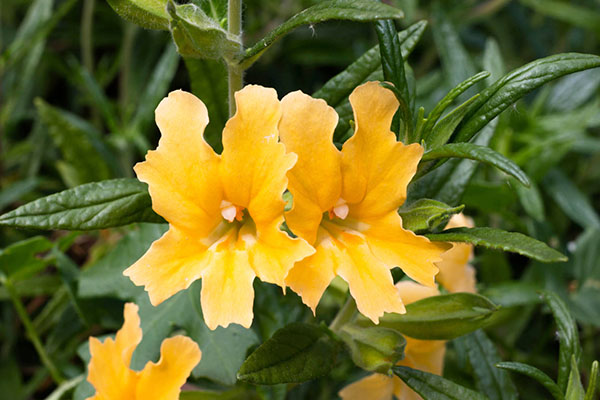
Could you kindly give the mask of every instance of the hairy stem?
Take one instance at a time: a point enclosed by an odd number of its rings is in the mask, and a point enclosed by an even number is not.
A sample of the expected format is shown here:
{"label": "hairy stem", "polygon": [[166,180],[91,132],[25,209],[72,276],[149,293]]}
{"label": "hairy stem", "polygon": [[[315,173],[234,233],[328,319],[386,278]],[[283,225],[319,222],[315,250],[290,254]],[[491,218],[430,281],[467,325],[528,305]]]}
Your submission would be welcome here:
{"label": "hairy stem", "polygon": [[[234,115],[236,110],[236,107],[234,94],[243,87],[243,70],[235,63],[228,63],[228,78],[229,100],[229,113],[230,117]],[[242,29],[242,0],[228,0],[228,32],[235,36],[240,37],[241,41]]]}

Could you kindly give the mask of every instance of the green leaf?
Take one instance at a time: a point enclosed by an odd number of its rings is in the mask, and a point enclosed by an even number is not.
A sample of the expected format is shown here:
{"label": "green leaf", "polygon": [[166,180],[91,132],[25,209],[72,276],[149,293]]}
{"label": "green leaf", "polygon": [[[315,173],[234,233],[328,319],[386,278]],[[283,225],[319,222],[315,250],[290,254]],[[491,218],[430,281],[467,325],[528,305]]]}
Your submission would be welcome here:
{"label": "green leaf", "polygon": [[480,97],[470,107],[470,111],[459,126],[455,142],[466,142],[492,120],[508,107],[526,94],[548,82],[567,74],[600,66],[600,57],[595,55],[572,53],[564,53],[536,60],[509,73],[492,85],[480,93]]}
{"label": "green leaf", "polygon": [[152,243],[164,234],[167,228],[165,224],[140,224],[136,229],[126,234],[112,249],[96,262],[86,268],[80,275],[78,282],[78,293],[81,298],[100,297],[113,297],[124,300],[130,300],[141,294],[143,288],[134,285],[129,278],[123,275],[123,271],[137,261],[148,249]]}
{"label": "green leaf", "polygon": [[545,108],[549,111],[560,112],[571,111],[581,107],[595,94],[600,84],[600,69],[594,69],[579,72],[564,77],[557,81],[550,92],[547,99]]}
{"label": "green leaf", "polygon": [[497,350],[494,344],[485,334],[481,329],[466,336],[456,339],[463,342],[463,346],[466,350],[476,383],[478,390],[484,394],[491,400],[499,400],[516,399],[518,396],[515,386],[507,372],[495,367],[500,360]]}
{"label": "green leaf", "polygon": [[557,169],[552,169],[546,176],[543,181],[545,190],[554,200],[558,204],[565,214],[571,218],[576,223],[585,228],[589,228],[593,227],[600,228],[600,218],[587,198],[565,174]]}
{"label": "green leaf", "polygon": [[585,396],[584,400],[593,400],[597,389],[597,385],[599,365],[598,361],[594,361],[592,364],[589,381],[587,390]]}
{"label": "green leaf", "polygon": [[301,323],[293,323],[279,330],[252,353],[242,365],[238,373],[238,379],[256,384],[301,383],[322,376],[328,373],[332,367],[337,353],[337,347],[322,328],[312,325]]}
{"label": "green leaf", "polygon": [[204,390],[200,391],[182,391],[178,400],[262,400],[265,398],[261,396],[253,389],[237,387],[230,390],[221,392]]}
{"label": "green leaf", "polygon": [[262,55],[265,50],[269,48],[274,42],[299,26],[319,23],[329,20],[345,20],[361,22],[365,22],[383,19],[398,19],[403,17],[403,11],[385,4],[369,0],[325,0],[300,12],[270,32],[253,46],[247,49],[239,61],[243,68],[246,69]]}
{"label": "green leaf", "polygon": [[519,281],[511,281],[492,285],[487,287],[481,294],[491,299],[490,300],[504,308],[521,306],[541,303],[538,291],[539,287],[527,282]]}
{"label": "green leaf", "polygon": [[[321,89],[317,90],[312,96],[316,98],[324,99],[330,106],[335,107],[344,101],[357,86],[369,80],[369,77],[376,71],[381,68],[381,57],[378,44],[366,52],[344,70],[326,82]],[[406,29],[398,33],[398,37],[401,47],[403,59],[406,59],[421,37],[427,25],[427,21],[419,21]]]}
{"label": "green leaf", "polygon": [[168,0],[167,9],[172,19],[170,23],[170,29],[178,51],[182,56],[186,57],[216,59],[224,58],[230,60],[241,51],[241,45],[240,38],[236,37],[222,28],[220,24],[205,14],[202,8],[193,3],[177,5],[173,0]]}
{"label": "green leaf", "polygon": [[429,239],[435,241],[464,242],[488,248],[518,253],[522,255],[543,262],[558,262],[567,261],[567,257],[556,250],[549,247],[542,242],[517,232],[509,232],[494,228],[483,227],[481,228],[453,228],[437,234],[432,234],[426,235]]}
{"label": "green leaf", "polygon": [[565,400],[560,389],[553,380],[542,371],[532,366],[517,362],[501,362],[495,365],[500,368],[519,373],[534,379],[547,389],[551,393],[555,400]]}
{"label": "green leaf", "polygon": [[495,167],[517,179],[522,185],[529,186],[529,180],[526,174],[513,162],[491,148],[470,143],[451,143],[426,151],[422,158],[423,161],[452,157],[459,158],[464,158],[479,161]]}
{"label": "green leaf", "polygon": [[[422,131],[422,136],[428,148],[435,148],[436,146],[431,144],[431,142],[435,137],[432,133],[434,127],[444,112],[456,99],[458,97],[468,89],[478,82],[490,76],[490,72],[482,71],[459,84],[442,98],[428,115]],[[460,118],[457,123],[460,122]],[[452,130],[456,127],[455,125]]]}
{"label": "green leaf", "polygon": [[[385,314],[380,320],[379,326],[393,329],[410,337],[426,340],[448,340],[474,331],[482,327],[487,323],[487,319],[497,310],[497,306],[481,295],[466,293],[456,293],[430,297],[407,305],[405,314]],[[372,324],[364,317],[358,315],[358,319],[362,325],[368,326]]]}
{"label": "green leaf", "polygon": [[513,178],[511,187],[516,191],[518,198],[526,213],[537,221],[539,222],[543,222],[545,217],[545,207],[538,188],[535,182],[529,180],[530,186],[528,187],[518,184]]}
{"label": "green leaf", "polygon": [[[464,193],[479,163],[474,160],[451,160],[412,183],[409,187],[408,197],[413,201],[419,198],[431,198],[443,202],[452,206],[457,206],[461,202]],[[487,146],[496,131],[497,119],[488,124],[484,129],[472,142],[473,144]]]}
{"label": "green leaf", "polygon": [[207,107],[210,121],[204,132],[204,136],[207,141],[217,153],[221,153],[222,149],[222,144],[221,137],[223,129],[229,117],[227,103],[228,90],[227,81],[227,70],[223,62],[214,60],[185,58],[184,61],[190,77],[192,92],[204,102]]}
{"label": "green leaf", "polygon": [[415,232],[431,231],[442,225],[445,225],[452,215],[460,213],[464,209],[464,205],[456,207],[451,207],[444,203],[435,200],[427,199],[421,199],[409,204],[405,203],[398,211],[402,219],[402,224],[404,228]]}
{"label": "green leaf", "polygon": [[568,383],[565,395],[565,400],[584,400],[585,396],[585,392],[582,384],[577,362],[574,355],[571,358],[571,371],[570,371]]}
{"label": "green leaf", "polygon": [[1,250],[0,251],[0,273],[14,281],[23,280],[31,277],[49,264],[48,260],[36,257],[40,253],[49,251],[53,245],[49,240],[41,236],[37,236],[13,244]]}
{"label": "green leaf", "polygon": [[[438,1],[434,3],[432,15],[433,22],[432,27],[434,40],[439,53],[440,58],[445,77],[451,88],[455,87],[467,78],[476,74],[476,69],[468,53],[461,42],[459,34],[447,16],[442,7],[443,2]],[[465,93],[463,100],[473,95]]]}
{"label": "green leaf", "polygon": [[558,330],[558,336],[560,345],[559,350],[559,357],[558,376],[557,383],[561,391],[565,392],[568,384],[569,376],[572,366],[572,358],[574,358],[576,363],[581,357],[581,350],[577,326],[570,314],[567,307],[557,294],[549,291],[542,291],[541,294],[544,301],[550,308],[553,314]]}
{"label": "green leaf", "polygon": [[111,152],[101,140],[100,135],[93,126],[75,115],[51,106],[38,98],[35,102],[40,118],[49,129],[50,135],[62,154],[64,162],[75,175],[72,179],[65,179],[67,184],[80,184],[107,179],[119,174],[116,160]]}
{"label": "green leaf", "polygon": [[107,0],[111,7],[124,19],[148,29],[157,29],[168,30],[169,26],[169,16],[166,10],[167,0]]}
{"label": "green leaf", "polygon": [[[410,96],[404,68],[404,62],[402,54],[401,46],[396,28],[393,20],[381,20],[374,23],[379,43],[380,55],[385,85],[394,92],[400,104],[399,110],[395,115],[392,122],[391,130],[406,143],[411,143],[415,141],[413,134],[413,128],[412,113],[410,109]],[[400,133],[400,127],[402,124],[402,133]],[[387,82],[391,82],[391,87],[389,85]]]}
{"label": "green leaf", "polygon": [[45,400],[60,400],[67,393],[74,389],[78,385],[86,378],[84,374],[80,374],[60,384]]}
{"label": "green leaf", "polygon": [[395,330],[383,327],[373,326],[362,327],[351,323],[343,325],[338,334],[347,346],[350,351],[352,359],[356,365],[368,371],[376,372],[384,374],[390,374],[392,368],[397,362],[403,358],[406,341],[402,335]]}
{"label": "green leaf", "polygon": [[491,85],[497,80],[501,78],[506,72],[505,64],[499,44],[494,38],[488,38],[486,41],[482,62],[484,71],[489,71],[491,75],[486,80],[486,84]]}
{"label": "green leaf", "polygon": [[486,400],[486,397],[472,390],[468,389],[440,376],[422,371],[403,366],[398,366],[393,368],[394,373],[425,400]]}
{"label": "green leaf", "polygon": [[37,229],[93,230],[125,225],[135,222],[149,222],[160,223],[165,221],[151,210],[151,199],[147,190],[147,185],[135,179],[124,178],[86,184],[51,195],[31,202],[0,216],[0,226],[7,226],[20,228]]}

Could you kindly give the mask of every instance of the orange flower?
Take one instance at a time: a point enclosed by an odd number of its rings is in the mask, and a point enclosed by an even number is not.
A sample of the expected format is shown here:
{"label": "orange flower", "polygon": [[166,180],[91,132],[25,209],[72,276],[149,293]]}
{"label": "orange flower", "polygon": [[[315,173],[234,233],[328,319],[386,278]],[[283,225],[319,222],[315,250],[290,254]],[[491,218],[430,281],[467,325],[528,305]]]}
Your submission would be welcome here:
{"label": "orange flower", "polygon": [[293,196],[293,208],[285,217],[292,231],[315,246],[316,254],[297,263],[286,278],[286,283],[302,297],[303,302],[314,310],[331,280],[337,275],[347,281],[359,311],[377,323],[384,312],[406,312],[400,294],[394,286],[390,269],[399,266],[409,276],[420,283],[434,287],[434,277],[438,270],[434,264],[449,246],[442,243],[434,243],[403,228],[397,209],[406,200],[406,188],[416,170],[424,149],[418,144],[404,145],[396,141],[395,135],[390,131],[390,123],[399,104],[392,92],[380,86],[379,82],[369,82],[355,89],[350,96],[356,129],[353,137],[346,142],[340,152],[332,143],[333,132],[338,120],[337,113],[322,100],[317,100],[300,92],[290,93],[282,99],[283,115],[279,126],[281,139],[289,151],[298,154],[298,163],[289,173],[289,189]]}
{"label": "orange flower", "polygon": [[313,253],[314,249],[302,239],[292,238],[280,229],[283,219],[284,203],[282,196],[287,184],[286,172],[295,164],[296,156],[286,152],[284,145],[278,142],[278,125],[281,115],[281,106],[275,90],[256,86],[248,86],[236,93],[237,113],[228,121],[223,132],[223,154],[218,156],[203,139],[203,132],[209,121],[206,106],[190,93],[175,91],[162,101],[156,110],[156,120],[162,135],[157,150],[147,152],[146,161],[135,165],[135,172],[141,181],[148,183],[153,209],[170,223],[170,230],[152,245],[144,256],[124,272],[137,285],[144,285],[154,306],[202,278],[201,304],[207,326],[211,329],[236,322],[248,328],[253,320],[254,277],[285,287],[285,278],[295,262]]}
{"label": "orange flower", "polygon": [[[400,400],[421,400],[420,396],[411,389],[399,378],[395,376],[391,377],[381,374],[372,374],[343,388],[338,395],[344,400],[360,400],[364,399],[377,400],[391,400],[394,396]],[[442,374],[445,354],[445,341],[439,341],[419,340],[406,337],[405,358],[396,364],[440,375]],[[410,281],[401,281],[396,285],[402,295],[403,303],[408,304],[432,296],[439,294],[437,289],[426,287]]]}
{"label": "orange flower", "polygon": [[[466,243],[453,243],[453,247],[442,255],[442,261],[437,263],[440,273],[436,276],[436,280],[440,283],[450,292],[467,292],[476,293],[475,282],[475,269],[468,263],[473,255],[473,245]],[[474,227],[473,220],[461,214],[453,215],[445,229],[461,227]]]}
{"label": "orange flower", "polygon": [[144,400],[148,399],[167,400],[175,400],[179,398],[180,389],[195,366],[200,361],[201,352],[196,343],[187,337],[177,336],[163,340],[161,347],[161,356],[158,363],[148,362],[142,371],[134,371],[129,368],[132,354],[142,338],[137,304],[127,303],[124,309],[124,323],[122,327],[117,333],[115,339],[109,338],[102,342],[91,336],[89,340],[91,357],[88,368],[88,381],[96,388],[96,394],[87,400]]}

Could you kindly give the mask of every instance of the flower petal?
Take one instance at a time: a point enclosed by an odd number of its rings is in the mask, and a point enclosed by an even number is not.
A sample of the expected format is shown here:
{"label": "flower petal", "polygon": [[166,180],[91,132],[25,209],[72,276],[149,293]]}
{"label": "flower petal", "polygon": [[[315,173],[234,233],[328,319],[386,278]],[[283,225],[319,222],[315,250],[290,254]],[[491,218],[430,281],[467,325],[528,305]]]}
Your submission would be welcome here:
{"label": "flower petal", "polygon": [[223,248],[213,252],[208,267],[202,272],[201,304],[205,322],[209,329],[214,330],[218,326],[226,327],[231,323],[237,323],[247,328],[251,326],[253,315],[253,309],[254,291],[252,286],[255,274],[249,263],[248,254],[245,250],[238,250],[234,248]]}
{"label": "flower petal", "polygon": [[423,148],[417,144],[405,145],[396,141],[396,137],[390,130],[391,121],[398,106],[398,101],[390,90],[384,88],[377,82],[369,82],[356,88],[350,96],[350,101],[353,108],[356,127],[355,133],[344,145],[342,149],[343,197],[348,203],[354,204],[350,215],[358,220],[380,216],[398,208],[406,200],[406,188],[416,171],[417,165],[423,153]]}
{"label": "flower petal", "polygon": [[435,279],[440,283],[450,292],[465,292],[476,293],[476,287],[475,270],[468,262],[472,255],[472,245],[464,243],[453,243],[453,247],[442,255],[442,261],[436,263],[439,269],[439,273]]}
{"label": "flower petal", "polygon": [[404,313],[405,309],[400,294],[394,285],[389,266],[384,263],[373,255],[365,239],[353,234],[342,233],[339,238],[345,247],[346,260],[337,266],[337,274],[349,284],[350,292],[356,302],[358,310],[377,324],[381,316],[386,312]]}
{"label": "flower petal", "polygon": [[285,202],[281,199],[287,184],[286,172],[295,164],[296,156],[292,154],[286,154],[285,146],[278,142],[278,132],[277,128],[281,115],[281,107],[275,90],[254,85],[250,85],[235,93],[237,112],[227,123],[223,132],[223,152],[220,172],[226,199],[233,204],[248,209],[250,216],[258,224],[271,222],[283,213]]}
{"label": "flower petal", "polygon": [[143,285],[148,293],[151,303],[156,306],[179,291],[187,288],[196,280],[200,278],[202,272],[210,258],[206,245],[201,242],[201,238],[193,236],[172,226],[162,237],[154,242],[149,249],[139,260],[122,273],[129,277],[137,285]]}
{"label": "flower petal", "polygon": [[339,262],[342,250],[336,247],[332,239],[325,230],[319,228],[318,237],[315,246],[315,254],[296,263],[287,276],[286,282],[292,290],[300,295],[304,304],[311,308],[314,315],[317,306],[323,294],[335,275],[336,266]]}
{"label": "flower petal", "polygon": [[201,356],[201,352],[197,344],[189,338],[180,335],[163,340],[161,347],[161,357],[157,364],[149,362],[139,374],[140,378],[137,386],[136,399],[148,399],[175,400],[179,399],[181,388],[186,381],[192,370],[200,360]]}
{"label": "flower petal", "polygon": [[362,232],[366,237],[373,254],[387,264],[393,266],[398,266],[412,279],[424,285],[435,287],[434,278],[438,271],[434,263],[441,260],[441,254],[450,248],[449,244],[442,242],[432,242],[425,237],[416,235],[412,232],[401,227],[401,217],[394,211],[381,218],[364,221],[369,227]]}
{"label": "flower petal", "polygon": [[301,260],[315,252],[314,248],[301,238],[292,238],[286,233],[280,230],[279,227],[283,222],[283,217],[280,217],[270,224],[266,224],[255,228],[254,224],[250,223],[246,223],[242,228],[239,235],[244,242],[245,248],[248,254],[250,264],[256,274],[262,281],[277,284],[285,290],[285,281],[286,277],[296,262]]}
{"label": "flower petal", "polygon": [[392,400],[393,398],[394,383],[392,378],[382,374],[372,374],[353,383],[345,387],[338,393],[342,400],[363,400],[367,399],[372,400]]}
{"label": "flower petal", "polygon": [[88,367],[88,380],[96,390],[96,399],[134,399],[136,377],[133,371],[129,369],[130,360],[133,352],[142,339],[142,334],[138,312],[138,306],[132,303],[126,303],[124,310],[124,323],[122,327],[117,333],[115,339],[107,338],[103,343],[91,336],[89,340],[91,357]]}
{"label": "flower petal", "polygon": [[326,104],[323,99],[315,99],[297,90],[285,96],[281,102],[283,114],[279,126],[281,140],[285,145],[288,151],[297,154],[298,160],[296,164],[288,173],[289,182],[288,187],[294,198],[293,208],[286,216],[287,223],[291,230],[313,243],[316,238],[318,225],[324,212],[332,208],[340,198],[342,182],[341,177],[341,154],[333,144],[333,133],[338,121],[338,116],[334,109]]}
{"label": "flower petal", "polygon": [[412,281],[404,280],[397,283],[396,287],[400,292],[401,297],[405,305],[407,305],[425,298],[439,295],[440,293],[437,287],[430,287],[422,285]]}
{"label": "flower petal", "polygon": [[221,220],[219,207],[222,199],[222,192],[218,174],[218,166],[219,158],[203,139],[203,133],[208,121],[207,109],[203,103],[192,94],[182,91],[173,91],[160,103],[156,110],[156,120],[162,135],[156,150],[148,152],[145,162],[138,163],[134,168],[139,180],[149,184],[149,191],[152,198],[153,209],[173,225],[205,236],[209,235]]}

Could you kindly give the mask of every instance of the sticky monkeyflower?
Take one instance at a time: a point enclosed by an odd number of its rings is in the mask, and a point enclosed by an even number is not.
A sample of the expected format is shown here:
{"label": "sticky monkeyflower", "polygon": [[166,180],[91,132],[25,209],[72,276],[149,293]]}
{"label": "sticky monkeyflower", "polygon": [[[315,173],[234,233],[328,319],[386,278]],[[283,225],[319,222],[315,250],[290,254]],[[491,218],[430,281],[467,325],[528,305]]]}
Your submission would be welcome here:
{"label": "sticky monkeyflower", "polygon": [[[475,282],[475,269],[468,263],[473,256],[473,245],[466,243],[453,243],[453,247],[442,255],[442,261],[435,264],[440,268],[436,280],[440,283],[450,292],[465,292],[476,293]],[[474,227],[473,220],[461,213],[453,216],[447,224],[446,229],[462,227]]]}
{"label": "sticky monkeyflower", "polygon": [[[394,397],[399,400],[421,400],[421,397],[410,388],[399,378],[395,376],[391,377],[383,374],[372,374],[343,388],[338,394],[344,400],[360,400],[364,399],[377,400],[392,400]],[[397,365],[405,366],[434,374],[441,375],[443,370],[445,351],[445,341],[431,340],[421,340],[405,337],[406,343],[403,359]],[[408,304],[440,293],[437,289],[428,287],[409,281],[401,281],[396,285],[402,295],[403,303]]]}
{"label": "sticky monkeyflower", "polygon": [[287,153],[284,145],[278,141],[278,126],[282,111],[275,90],[258,86],[247,86],[235,94],[237,112],[227,123],[223,132],[223,152],[218,156],[202,137],[209,120],[207,109],[201,100],[184,91],[174,91],[158,105],[155,115],[161,136],[157,149],[147,153],[145,162],[138,163],[134,168],[139,180],[148,183],[154,211],[169,221],[169,230],[134,264],[124,272],[137,285],[144,285],[152,304],[157,305],[177,292],[186,288],[197,279],[202,279],[201,306],[206,324],[210,329],[235,323],[250,327],[253,318],[254,278],[285,287],[285,278],[294,263],[314,253],[314,249],[301,238],[293,238],[281,230],[285,202],[281,199],[287,184],[286,172],[296,163],[296,155]]}
{"label": "sticky monkeyflower", "polygon": [[124,309],[124,323],[122,327],[117,333],[115,339],[107,338],[103,343],[91,336],[89,340],[91,357],[88,367],[88,380],[95,388],[96,394],[86,400],[144,400],[148,399],[165,400],[178,400],[181,388],[192,370],[201,359],[201,352],[196,343],[189,338],[181,335],[165,339],[162,344],[160,351],[161,355],[158,363],[148,362],[141,371],[133,371],[129,366],[133,352],[142,339],[142,333],[137,304],[127,303]]}
{"label": "sticky monkeyflower", "polygon": [[392,92],[380,86],[379,82],[370,82],[356,88],[349,98],[354,112],[355,132],[339,152],[332,142],[333,133],[338,121],[337,113],[322,100],[314,99],[298,91],[289,94],[282,99],[283,115],[279,126],[281,139],[289,151],[298,154],[298,163],[289,171],[289,189],[293,196],[293,207],[286,215],[287,224],[294,233],[305,239],[317,249],[315,254],[297,263],[286,278],[286,282],[314,312],[323,293],[336,274],[346,280],[359,311],[376,323],[384,312],[404,313],[405,309],[400,294],[394,285],[390,269],[398,266],[411,278],[427,286],[435,287],[434,277],[438,270],[434,263],[440,260],[440,256],[449,246],[444,243],[434,243],[403,228],[397,209],[406,200],[406,189],[416,170],[424,149],[418,144],[405,145],[397,141],[390,129],[391,121],[399,104]]}

